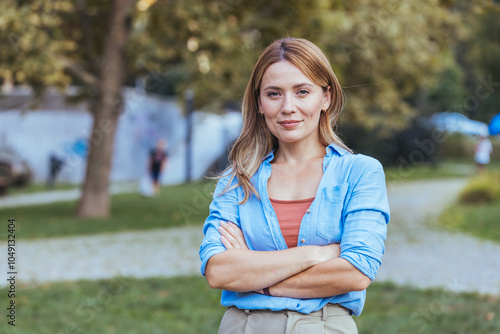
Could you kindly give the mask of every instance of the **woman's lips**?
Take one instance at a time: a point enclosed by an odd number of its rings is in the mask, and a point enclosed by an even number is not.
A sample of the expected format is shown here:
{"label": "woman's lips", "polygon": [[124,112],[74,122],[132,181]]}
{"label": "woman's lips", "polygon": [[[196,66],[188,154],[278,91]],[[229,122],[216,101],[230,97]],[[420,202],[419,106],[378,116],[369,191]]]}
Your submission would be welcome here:
{"label": "woman's lips", "polygon": [[283,127],[286,128],[293,128],[297,126],[301,123],[301,121],[293,120],[288,120],[286,121],[277,122]]}

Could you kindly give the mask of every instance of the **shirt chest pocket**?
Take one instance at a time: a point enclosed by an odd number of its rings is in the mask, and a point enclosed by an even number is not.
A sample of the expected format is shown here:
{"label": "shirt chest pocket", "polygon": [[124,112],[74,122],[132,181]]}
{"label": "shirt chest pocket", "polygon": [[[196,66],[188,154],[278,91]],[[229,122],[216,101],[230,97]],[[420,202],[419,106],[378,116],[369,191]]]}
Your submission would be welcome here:
{"label": "shirt chest pocket", "polygon": [[348,190],[348,184],[346,183],[331,187],[327,187],[323,189],[322,200],[318,211],[317,222],[317,235],[327,241],[327,243],[336,243],[340,242],[343,224],[342,221],[344,201]]}

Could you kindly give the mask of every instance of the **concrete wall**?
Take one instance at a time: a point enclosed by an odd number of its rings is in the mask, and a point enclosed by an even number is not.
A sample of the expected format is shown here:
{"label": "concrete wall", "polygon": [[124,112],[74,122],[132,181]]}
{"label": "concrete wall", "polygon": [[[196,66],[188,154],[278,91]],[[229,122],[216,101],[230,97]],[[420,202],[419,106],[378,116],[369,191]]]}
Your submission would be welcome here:
{"label": "concrete wall", "polygon": [[[6,145],[27,161],[34,175],[35,182],[45,182],[49,171],[49,156],[54,153],[66,162],[57,181],[81,184],[84,177],[85,167],[85,148],[90,140],[99,140],[99,138],[89,138],[93,117],[83,108],[73,108],[69,104],[66,109],[52,110],[43,108],[31,111],[24,111],[13,109],[0,111],[0,145]],[[166,138],[169,144],[170,160],[169,168],[163,176],[162,183],[178,183],[183,181],[185,176],[186,132],[186,120],[176,100],[147,95],[138,90],[128,89],[125,93],[125,110],[120,118],[117,132],[111,177],[111,181],[128,181],[137,180],[146,173],[148,153],[159,137]],[[241,117],[239,113],[230,112],[222,115],[194,112],[193,117],[193,139],[192,176],[196,179],[202,177],[207,168],[227,149],[227,145],[237,138],[241,128]]]}

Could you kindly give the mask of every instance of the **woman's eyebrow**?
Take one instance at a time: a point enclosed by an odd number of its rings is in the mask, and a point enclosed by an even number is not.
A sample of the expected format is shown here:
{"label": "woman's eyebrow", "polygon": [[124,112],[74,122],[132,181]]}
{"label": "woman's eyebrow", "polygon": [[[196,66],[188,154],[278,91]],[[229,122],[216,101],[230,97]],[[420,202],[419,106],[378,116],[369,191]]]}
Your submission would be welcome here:
{"label": "woman's eyebrow", "polygon": [[298,88],[308,86],[308,87],[312,87],[313,85],[309,83],[305,82],[304,83],[300,83],[293,86],[293,88]]}
{"label": "woman's eyebrow", "polygon": [[277,86],[268,86],[263,89],[264,90],[280,90],[281,88]]}
{"label": "woman's eyebrow", "polygon": [[[297,88],[306,87],[312,87],[313,85],[309,83],[305,82],[303,83],[299,83],[292,86],[292,88],[297,89]],[[263,89],[264,90],[279,90],[283,88],[276,86],[268,86]]]}

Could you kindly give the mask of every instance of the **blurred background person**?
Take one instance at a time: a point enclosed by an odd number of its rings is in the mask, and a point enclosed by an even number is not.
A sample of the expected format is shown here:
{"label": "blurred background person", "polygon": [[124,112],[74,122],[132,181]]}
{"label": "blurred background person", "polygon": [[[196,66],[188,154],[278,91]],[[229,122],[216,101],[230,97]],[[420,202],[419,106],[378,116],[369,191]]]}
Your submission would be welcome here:
{"label": "blurred background person", "polygon": [[153,188],[153,196],[159,195],[160,191],[160,180],[162,173],[166,168],[168,164],[168,159],[167,144],[166,140],[162,138],[157,141],[155,148],[151,150],[149,157],[149,170],[152,182]]}
{"label": "blurred background person", "polygon": [[490,161],[490,156],[492,152],[492,144],[486,135],[479,136],[479,140],[475,148],[475,152],[474,157],[476,164],[478,173],[482,173],[487,165]]}

